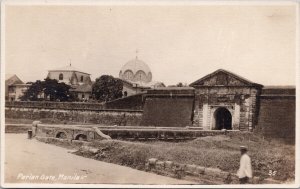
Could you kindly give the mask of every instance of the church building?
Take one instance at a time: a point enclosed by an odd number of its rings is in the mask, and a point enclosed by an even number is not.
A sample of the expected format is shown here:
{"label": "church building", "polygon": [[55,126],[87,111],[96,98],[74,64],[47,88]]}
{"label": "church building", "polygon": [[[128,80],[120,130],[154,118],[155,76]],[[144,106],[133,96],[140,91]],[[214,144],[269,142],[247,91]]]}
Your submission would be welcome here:
{"label": "church building", "polygon": [[119,78],[122,80],[123,84],[123,96],[131,96],[131,95],[143,93],[152,88],[162,87],[166,87],[165,86],[162,82],[158,82],[152,81],[152,73],[149,67],[145,62],[141,60],[136,56],[136,58],[127,62],[121,69],[119,73]]}
{"label": "church building", "polygon": [[79,100],[88,100],[91,98],[92,84],[91,78],[89,73],[87,73],[80,71],[76,68],[74,68],[71,64],[68,66],[52,70],[49,70],[48,73],[47,78],[54,79],[55,79],[59,82],[63,82],[66,84],[71,86],[73,88],[69,90],[73,92],[77,95],[77,96]]}

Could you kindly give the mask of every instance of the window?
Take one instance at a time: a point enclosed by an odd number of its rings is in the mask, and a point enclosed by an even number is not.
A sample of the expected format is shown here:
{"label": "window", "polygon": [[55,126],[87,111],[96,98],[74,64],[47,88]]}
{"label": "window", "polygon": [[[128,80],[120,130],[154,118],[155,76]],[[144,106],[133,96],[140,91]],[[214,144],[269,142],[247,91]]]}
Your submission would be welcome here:
{"label": "window", "polygon": [[8,90],[10,94],[11,93],[15,93],[16,91],[15,92],[15,87],[13,86],[9,86]]}
{"label": "window", "polygon": [[127,80],[132,80],[134,76],[133,72],[130,70],[126,70],[124,73],[124,79]]}
{"label": "window", "polygon": [[86,95],[82,94],[82,98],[86,97],[84,96]]}
{"label": "window", "polygon": [[59,75],[59,80],[63,80],[63,74],[61,72]]}
{"label": "window", "polygon": [[83,76],[81,76],[80,79],[81,82],[83,82]]}
{"label": "window", "polygon": [[135,76],[135,80],[138,81],[147,82],[147,77],[144,71],[141,70],[137,71],[137,72]]}

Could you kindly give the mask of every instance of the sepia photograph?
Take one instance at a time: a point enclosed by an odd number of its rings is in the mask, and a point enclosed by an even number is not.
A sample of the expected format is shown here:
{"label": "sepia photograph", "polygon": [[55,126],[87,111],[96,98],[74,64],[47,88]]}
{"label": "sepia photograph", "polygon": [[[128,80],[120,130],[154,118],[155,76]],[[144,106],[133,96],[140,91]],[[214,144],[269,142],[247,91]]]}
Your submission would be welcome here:
{"label": "sepia photograph", "polygon": [[43,188],[47,187],[64,188],[150,188],[205,188],[295,188],[299,188],[299,130],[296,113],[296,90],[299,84],[299,1],[270,1],[266,2],[250,1],[129,1],[50,1],[20,1],[8,0],[1,3],[1,188]]}

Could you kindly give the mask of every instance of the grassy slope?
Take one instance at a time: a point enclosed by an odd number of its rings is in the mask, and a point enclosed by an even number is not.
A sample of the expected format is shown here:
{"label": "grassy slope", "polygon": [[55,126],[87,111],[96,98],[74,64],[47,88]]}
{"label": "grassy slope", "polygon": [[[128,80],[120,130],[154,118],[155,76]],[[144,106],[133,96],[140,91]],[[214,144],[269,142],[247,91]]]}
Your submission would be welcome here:
{"label": "grassy slope", "polygon": [[[104,161],[128,166],[139,169],[144,169],[145,161],[150,158],[157,158],[160,160],[169,160],[179,163],[194,164],[202,166],[219,168],[222,170],[236,173],[239,166],[239,160],[240,156],[239,147],[241,145],[246,145],[250,148],[248,153],[252,160],[252,164],[255,176],[267,178],[270,170],[276,171],[276,175],[272,178],[280,180],[294,179],[295,159],[294,146],[281,143],[277,141],[266,141],[249,133],[245,133],[241,135],[235,135],[204,137],[191,141],[174,143],[168,142],[130,142],[113,140],[111,141],[97,141],[91,145],[102,150],[97,155],[81,154],[82,155],[87,156]],[[77,154],[80,154],[80,150]]]}
{"label": "grassy slope", "polygon": [[[232,133],[226,136],[203,137],[192,141],[175,143],[167,142],[128,142],[115,140],[107,141],[94,142],[93,145],[102,149],[100,154],[91,157],[101,160],[109,162],[128,166],[139,169],[144,169],[145,161],[150,158],[157,158],[160,160],[169,160],[179,163],[194,164],[202,166],[219,168],[225,171],[235,173],[238,168],[240,155],[239,150],[239,145],[247,145],[249,149],[249,154],[252,160],[252,164],[255,176],[268,177],[269,171],[277,171],[275,176],[272,178],[282,180],[293,179],[295,172],[295,149],[294,145],[289,145],[275,140],[271,141],[264,140],[260,137],[250,133],[236,134]],[[33,120],[10,119],[6,119],[6,123],[32,123]],[[28,129],[26,127],[26,131],[23,128],[22,132],[26,132]],[[87,156],[91,155],[83,154]]]}

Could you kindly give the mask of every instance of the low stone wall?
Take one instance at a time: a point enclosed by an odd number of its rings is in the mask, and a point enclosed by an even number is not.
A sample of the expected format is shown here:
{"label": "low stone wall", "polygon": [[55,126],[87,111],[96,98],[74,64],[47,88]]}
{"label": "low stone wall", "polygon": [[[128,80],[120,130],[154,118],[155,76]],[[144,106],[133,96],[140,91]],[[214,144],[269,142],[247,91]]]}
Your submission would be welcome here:
{"label": "low stone wall", "polygon": [[5,107],[5,118],[20,119],[41,120],[43,123],[43,119],[51,120],[55,123],[60,122],[65,122],[86,123],[106,125],[130,125],[135,126],[140,125],[142,117],[142,111],[124,110],[67,110],[57,109],[29,108],[9,107]]}
{"label": "low stone wall", "polygon": [[[82,128],[67,126],[55,126],[38,124],[34,133],[36,133],[36,137],[40,137],[57,138],[71,140],[78,140],[91,141],[96,139],[100,139],[100,138],[95,131],[91,128]],[[34,131],[34,126],[33,129]]]}
{"label": "low stone wall", "polygon": [[[98,126],[97,129],[106,135],[114,139],[133,140],[171,140],[173,141],[194,139],[198,137],[212,136],[221,135],[225,135],[231,133],[238,132],[240,131],[207,131],[190,129],[186,128],[179,129],[172,127],[174,128],[165,127],[167,128],[159,128],[137,127],[126,127],[128,126],[112,127]],[[54,137],[59,138],[58,133],[63,132],[67,136],[66,138],[72,139],[76,139],[76,135],[81,134],[88,136],[91,135],[89,140],[98,139],[97,136],[93,137],[94,135],[88,132],[94,132],[93,126],[85,125],[87,126],[79,128],[79,127],[75,125],[67,125],[69,126],[61,125],[53,125],[39,124],[38,128],[38,132],[41,136],[50,137]]]}
{"label": "low stone wall", "polygon": [[27,133],[29,129],[30,131],[32,128],[31,124],[5,124],[5,133]]}
{"label": "low stone wall", "polygon": [[[179,179],[183,179],[197,181],[203,184],[239,184],[239,180],[236,174],[231,173],[220,170],[221,169],[200,166],[187,164],[181,164],[171,161],[160,161],[156,158],[152,158],[147,160],[145,165],[146,171],[150,171],[159,174],[175,177]],[[250,181],[250,184],[280,184],[280,182],[269,178],[265,179],[254,176]]]}
{"label": "low stone wall", "polygon": [[[89,141],[101,139],[110,139],[137,140],[167,140],[172,141],[189,140],[194,139],[198,137],[213,136],[220,135],[231,135],[235,133],[240,133],[240,131],[211,131],[195,130],[195,128],[183,128],[179,129],[175,127],[166,127],[158,128],[152,127],[126,126],[106,126],[86,125],[82,126],[78,125],[57,125],[37,123],[38,124],[32,124],[32,127],[27,126],[24,128],[34,130],[34,135],[42,137],[62,138],[72,140],[79,140],[79,136],[82,136],[84,140]],[[7,124],[5,129],[10,129],[10,131],[12,127],[18,128],[23,127],[16,124]]]}
{"label": "low stone wall", "polygon": [[84,141],[75,140],[67,139],[63,139],[59,138],[49,137],[36,136],[35,139],[41,142],[47,143],[60,145],[63,146],[70,146],[79,147],[79,148],[83,146],[86,146],[92,142]]}
{"label": "low stone wall", "polygon": [[119,127],[120,128],[106,128],[98,127],[104,134],[108,135],[112,138],[115,139],[136,140],[159,140],[172,141],[189,140],[201,137],[209,136],[224,135],[235,132],[241,132],[239,131],[208,131],[189,129],[184,128],[180,129],[175,128],[177,127],[155,128],[151,128],[151,129],[147,127],[141,128],[142,127],[136,128],[129,128],[131,129]]}

